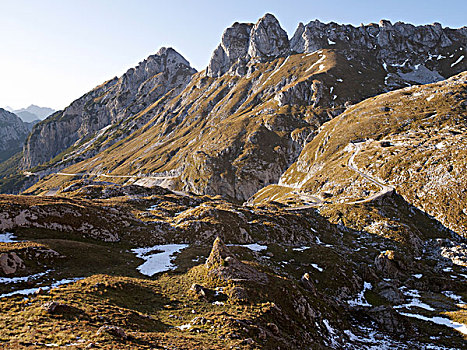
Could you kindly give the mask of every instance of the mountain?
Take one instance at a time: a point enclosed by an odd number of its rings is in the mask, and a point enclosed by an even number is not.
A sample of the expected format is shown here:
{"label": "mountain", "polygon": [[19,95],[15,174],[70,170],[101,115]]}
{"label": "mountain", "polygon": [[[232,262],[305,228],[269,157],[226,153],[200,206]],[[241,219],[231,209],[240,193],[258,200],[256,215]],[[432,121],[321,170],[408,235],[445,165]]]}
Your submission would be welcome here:
{"label": "mountain", "polygon": [[44,119],[55,112],[53,109],[45,107],[41,107],[34,105],[30,105],[29,107],[17,110],[11,111],[20,117],[24,122],[32,122],[36,120],[42,120]]}
{"label": "mountain", "polygon": [[[148,176],[170,188],[202,194],[220,194],[243,202],[266,185],[277,183],[281,175],[295,160],[322,123],[343,112],[348,106],[375,95],[409,85],[438,81],[465,70],[467,61],[462,59],[467,36],[465,28],[457,29],[443,28],[438,24],[417,27],[399,22],[393,25],[387,21],[360,27],[314,22],[299,26],[291,41],[274,16],[267,14],[255,24],[236,23],[226,30],[206,70],[195,74],[188,68],[178,91],[157,98],[153,97],[145,104],[128,107],[140,85],[129,86],[129,99],[114,108],[112,113],[119,117],[99,117],[102,108],[95,98],[112,87],[105,85],[76,101],[58,117],[49,118],[34,129],[25,146],[23,167],[27,169],[49,161],[44,174],[71,166],[68,173],[102,173],[127,176],[132,175]],[[89,122],[91,116],[99,120],[94,124]],[[91,115],[82,107],[86,102]],[[56,177],[54,186],[64,179]],[[68,135],[58,139],[53,135]],[[114,84],[116,79],[105,84]]]}
{"label": "mountain", "polygon": [[29,132],[28,127],[19,117],[12,113],[0,108],[0,163],[6,160],[16,153],[20,151],[25,140]]}
{"label": "mountain", "polygon": [[421,26],[386,21],[357,27],[316,21],[300,25],[290,39],[274,15],[267,14],[255,23],[235,23],[225,31],[205,70],[197,73],[177,51],[165,47],[119,77],[111,79],[34,126],[21,151],[0,164],[0,190],[16,195],[0,194],[0,339],[13,348],[29,347],[227,349],[464,349],[467,336],[467,215],[466,211],[467,65],[465,58],[467,28],[452,29],[436,24]]}
{"label": "mountain", "polygon": [[[117,139],[129,134],[132,130],[146,123],[152,112],[151,104],[160,99],[164,100],[177,95],[185,86],[195,71],[183,57],[174,50],[169,48],[162,48],[156,54],[149,57],[134,68],[130,69],[120,78],[114,78],[104,83],[75,101],[63,111],[58,111],[44,121],[36,125],[28,138],[24,151],[24,167],[29,168],[48,161],[68,148],[88,141],[88,146],[99,146],[90,141],[91,137],[106,131],[111,134]],[[134,122],[130,121],[140,114],[144,117]]]}

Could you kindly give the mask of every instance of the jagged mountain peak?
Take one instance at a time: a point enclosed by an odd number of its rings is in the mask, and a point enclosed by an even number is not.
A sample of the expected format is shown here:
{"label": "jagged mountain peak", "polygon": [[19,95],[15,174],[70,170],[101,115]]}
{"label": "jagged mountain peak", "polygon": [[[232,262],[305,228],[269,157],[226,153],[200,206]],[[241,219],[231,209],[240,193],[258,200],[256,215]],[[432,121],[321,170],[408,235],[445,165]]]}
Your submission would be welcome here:
{"label": "jagged mountain peak", "polygon": [[246,73],[246,63],[253,57],[261,59],[277,57],[283,55],[288,54],[290,46],[287,34],[275,16],[268,13],[258,20],[256,24],[248,23],[240,23],[236,22],[230,27],[225,30],[222,36],[221,42],[213,53],[207,69],[206,74],[211,77],[218,77],[230,70],[235,71],[237,75],[242,75]]}
{"label": "jagged mountain peak", "polygon": [[[115,123],[125,120],[135,115],[152,103],[170,92],[176,95],[181,92],[196,71],[183,56],[172,48],[163,47],[134,67],[126,71],[120,78],[116,77],[98,86],[88,93],[73,102],[62,111],[56,113],[50,118],[35,126],[24,147],[24,153],[23,166],[27,168],[34,166],[49,160],[62,151],[85,139],[89,139],[96,132]],[[146,120],[139,120],[143,125]],[[67,135],[62,138],[58,135]]]}
{"label": "jagged mountain peak", "polygon": [[253,26],[250,38],[248,53],[250,57],[275,57],[287,54],[290,48],[288,36],[284,29],[280,26],[279,22],[274,15],[268,13],[264,16]]}

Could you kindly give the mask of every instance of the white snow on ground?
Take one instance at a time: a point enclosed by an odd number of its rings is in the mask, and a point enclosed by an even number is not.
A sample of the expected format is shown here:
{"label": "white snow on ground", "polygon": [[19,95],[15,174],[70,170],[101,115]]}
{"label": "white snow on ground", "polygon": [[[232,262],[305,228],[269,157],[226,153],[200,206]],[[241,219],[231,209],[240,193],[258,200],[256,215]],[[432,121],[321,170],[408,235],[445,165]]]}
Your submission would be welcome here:
{"label": "white snow on ground", "polygon": [[432,99],[437,95],[433,94],[428,97],[426,99],[428,102],[432,100]]}
{"label": "white snow on ground", "polygon": [[396,349],[400,350],[405,349],[414,349],[447,350],[452,350],[452,348],[445,348],[447,347],[431,344],[423,343],[423,345],[419,343],[406,340],[400,341],[392,338],[386,334],[377,331],[368,327],[358,326],[359,335],[354,334],[351,330],[344,330],[344,333],[348,336],[351,343],[348,343],[342,348],[352,350],[391,350]]}
{"label": "white snow on ground", "polygon": [[322,272],[324,269],[320,267],[316,264],[312,264],[310,265],[319,271]]}
{"label": "white snow on ground", "polygon": [[[166,245],[156,245],[151,247],[139,248],[131,249],[136,255],[137,257],[145,260],[145,262],[137,268],[141,273],[148,276],[152,276],[157,273],[173,269],[176,267],[171,263],[171,259],[174,254],[189,246],[185,244],[168,244]],[[153,251],[160,251],[156,253],[147,254]]]}
{"label": "white snow on ground", "polygon": [[459,63],[464,59],[464,55],[461,55],[457,61],[452,64],[451,63],[451,67],[453,67]]}
{"label": "white snow on ground", "polygon": [[51,271],[52,270],[48,270],[48,271],[28,276],[20,277],[0,277],[0,284],[8,284],[15,283],[26,282],[31,280],[36,279],[45,275]]}
{"label": "white snow on ground", "polygon": [[308,246],[302,246],[304,247],[293,248],[293,251],[303,251],[311,248]]}
{"label": "white snow on ground", "polygon": [[327,41],[328,39],[328,44],[330,45],[334,45],[337,43],[333,41],[328,38]]}
{"label": "white snow on ground", "polygon": [[461,296],[455,294],[454,292],[450,291],[443,291],[442,294],[461,304],[465,304],[464,303]]}
{"label": "white snow on ground", "polygon": [[253,243],[255,244],[240,245],[247,248],[253,251],[257,251],[258,252],[263,250],[267,250],[265,249],[269,248],[265,245],[261,245],[257,243]]}
{"label": "white snow on ground", "polygon": [[330,336],[331,344],[332,348],[336,348],[339,344],[337,340],[336,333],[336,332],[330,324],[328,320],[324,318],[323,322],[325,326],[328,331]]}
{"label": "white snow on ground", "polygon": [[420,319],[426,321],[432,322],[439,325],[444,325],[454,329],[462,333],[467,335],[467,326],[463,324],[452,321],[446,318],[436,316],[432,317],[427,317],[422,315],[400,312],[400,314],[409,317]]}
{"label": "white snow on ground", "polygon": [[372,289],[372,287],[371,283],[367,282],[364,282],[363,290],[359,293],[355,299],[347,301],[349,305],[354,306],[371,306],[367,301],[364,295],[367,289],[368,290]]}
{"label": "white snow on ground", "polygon": [[418,279],[419,279],[424,275],[420,274],[415,274],[412,276]]}
{"label": "white snow on ground", "polygon": [[[319,60],[312,64],[305,72],[307,72],[314,68],[314,66],[321,63],[325,60],[326,56],[327,55],[322,55],[324,56],[321,56]],[[325,65],[320,65],[319,67],[320,71],[322,69],[321,66],[325,67],[323,66]]]}
{"label": "white snow on ground", "polygon": [[77,277],[79,278],[64,279],[57,281],[53,283],[49,286],[40,286],[33,288],[26,289],[14,291],[9,293],[2,294],[1,293],[0,298],[3,298],[15,295],[17,294],[22,295],[29,295],[35,293],[39,288],[45,291],[53,289],[58,287],[62,285],[72,283],[84,278],[85,277]]}
{"label": "white snow on ground", "polygon": [[268,248],[267,245],[261,245],[257,243],[252,243],[254,244],[247,244],[243,245],[235,244],[229,244],[226,246],[238,246],[247,248],[253,251],[259,252],[260,251],[266,250]]}
{"label": "white snow on ground", "polygon": [[193,326],[190,324],[183,324],[185,325],[177,326],[175,327],[179,329],[182,330],[188,330]]}
{"label": "white snow on ground", "polygon": [[335,80],[338,82],[343,82],[343,79],[339,79],[341,78]]}
{"label": "white snow on ground", "polygon": [[15,240],[16,238],[13,233],[5,232],[7,233],[0,233],[0,243],[11,243],[18,242]]}

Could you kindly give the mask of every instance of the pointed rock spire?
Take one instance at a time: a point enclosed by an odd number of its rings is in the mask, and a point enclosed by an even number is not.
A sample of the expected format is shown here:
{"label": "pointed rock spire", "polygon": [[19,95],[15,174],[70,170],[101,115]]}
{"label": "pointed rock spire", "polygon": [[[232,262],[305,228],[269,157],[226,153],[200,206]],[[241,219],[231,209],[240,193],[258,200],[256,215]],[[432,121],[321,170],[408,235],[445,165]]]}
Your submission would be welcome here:
{"label": "pointed rock spire", "polygon": [[271,14],[267,14],[254,25],[250,23],[234,23],[231,27],[227,28],[223,34],[221,42],[212,54],[211,59],[206,71],[207,76],[214,77],[218,77],[224,74],[233,67],[237,67],[238,75],[245,71],[242,68],[251,57],[268,58],[288,54],[290,46],[287,34],[281,27],[277,19]]}
{"label": "pointed rock spire", "polygon": [[287,54],[290,50],[290,46],[287,34],[280,25],[278,20],[271,14],[268,13],[258,21],[252,29],[250,37],[250,42],[248,50],[249,57],[275,57]]}

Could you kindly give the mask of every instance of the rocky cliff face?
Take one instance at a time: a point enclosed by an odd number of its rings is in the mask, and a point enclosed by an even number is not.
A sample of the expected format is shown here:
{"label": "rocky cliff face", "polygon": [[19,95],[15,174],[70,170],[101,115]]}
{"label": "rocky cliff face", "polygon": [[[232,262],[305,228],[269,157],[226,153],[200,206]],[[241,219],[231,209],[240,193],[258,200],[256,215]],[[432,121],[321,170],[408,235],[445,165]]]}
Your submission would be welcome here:
{"label": "rocky cliff face", "polygon": [[225,31],[220,44],[214,52],[206,71],[207,76],[214,77],[220,76],[230,70],[234,71],[237,75],[244,75],[246,72],[246,63],[252,58],[260,59],[275,58],[289,54],[289,42],[287,34],[281,27],[277,19],[272,14],[267,14],[255,24],[243,23],[236,23]]}
{"label": "rocky cliff face", "polygon": [[27,136],[29,131],[27,126],[19,117],[12,113],[0,108],[0,162],[4,161],[13,154],[21,150],[22,145],[25,140]]}
{"label": "rocky cliff face", "polygon": [[169,92],[176,93],[182,90],[190,79],[192,74],[196,72],[182,56],[171,48],[162,48],[154,55],[150,56],[136,67],[128,70],[122,77],[109,80],[75,101],[63,111],[57,112],[42,122],[35,126],[25,145],[23,167],[28,168],[48,161],[61,152],[78,142],[91,137],[97,131],[126,119],[131,116],[136,114]]}
{"label": "rocky cliff face", "polygon": [[467,69],[467,60],[464,60],[464,53],[467,48],[467,27],[456,29],[444,28],[438,23],[427,25],[417,26],[401,22],[392,23],[386,20],[381,20],[379,24],[362,25],[358,27],[333,23],[324,23],[317,20],[309,22],[306,26],[300,23],[290,42],[291,49],[296,52],[307,53],[325,48],[338,50],[350,58],[361,56],[363,51],[376,58],[388,73],[388,80],[403,79],[416,83],[428,83],[441,80],[451,75]]}

